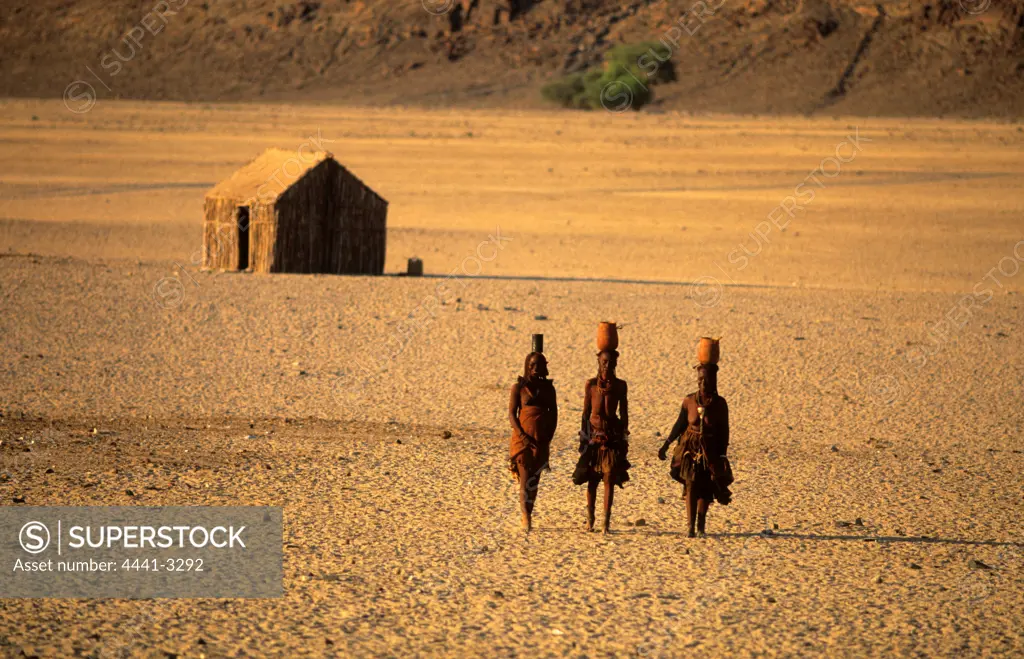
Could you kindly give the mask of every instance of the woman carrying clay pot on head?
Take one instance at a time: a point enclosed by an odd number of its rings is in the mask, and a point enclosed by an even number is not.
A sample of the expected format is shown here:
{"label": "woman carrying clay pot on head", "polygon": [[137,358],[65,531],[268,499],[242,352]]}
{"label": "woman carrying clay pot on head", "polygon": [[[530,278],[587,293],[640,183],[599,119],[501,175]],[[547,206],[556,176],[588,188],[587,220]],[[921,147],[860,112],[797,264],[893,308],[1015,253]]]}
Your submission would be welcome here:
{"label": "woman carrying clay pot on head", "polygon": [[727,401],[717,392],[718,340],[703,338],[699,347],[697,371],[698,390],[684,398],[678,418],[669,436],[657,454],[660,460],[665,460],[669,446],[679,439],[679,444],[673,452],[670,471],[672,478],[684,485],[685,490],[689,537],[705,536],[706,516],[709,506],[716,500],[725,506],[732,500],[728,486],[734,482],[731,467],[726,456],[729,442],[729,417]]}
{"label": "woman carrying clay pot on head", "polygon": [[523,529],[528,532],[532,529],[532,515],[538,490],[541,471],[549,468],[550,444],[557,426],[558,414],[555,389],[548,378],[547,361],[543,354],[543,335],[533,335],[533,350],[526,358],[523,374],[511,388],[508,412],[513,432],[510,442],[510,454],[509,469],[520,486],[520,499]]}
{"label": "woman carrying clay pot on head", "polygon": [[603,532],[609,532],[611,509],[616,485],[621,486],[629,480],[628,442],[629,428],[627,383],[616,377],[616,367],[619,354],[615,349],[618,342],[614,324],[602,323],[598,338],[598,376],[587,381],[584,394],[582,424],[580,435],[580,457],[573,475],[573,482],[577,485],[587,484],[587,531],[593,530],[598,484],[604,484],[604,507]]}

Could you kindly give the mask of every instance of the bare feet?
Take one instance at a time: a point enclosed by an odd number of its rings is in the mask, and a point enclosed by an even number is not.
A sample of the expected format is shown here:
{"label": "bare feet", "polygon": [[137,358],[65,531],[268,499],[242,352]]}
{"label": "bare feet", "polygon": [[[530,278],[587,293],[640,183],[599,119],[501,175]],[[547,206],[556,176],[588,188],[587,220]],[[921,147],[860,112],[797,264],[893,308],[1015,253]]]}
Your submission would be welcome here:
{"label": "bare feet", "polygon": [[532,530],[532,521],[529,515],[524,514],[521,521],[522,529],[527,533]]}

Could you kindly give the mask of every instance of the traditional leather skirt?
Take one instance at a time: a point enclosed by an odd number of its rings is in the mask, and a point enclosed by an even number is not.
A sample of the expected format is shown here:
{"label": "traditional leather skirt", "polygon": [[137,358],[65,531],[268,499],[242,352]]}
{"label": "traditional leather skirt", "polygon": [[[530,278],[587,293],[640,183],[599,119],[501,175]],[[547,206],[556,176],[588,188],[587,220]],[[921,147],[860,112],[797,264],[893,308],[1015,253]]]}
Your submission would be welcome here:
{"label": "traditional leather skirt", "polygon": [[584,446],[573,474],[573,483],[579,486],[594,480],[603,480],[606,473],[611,475],[613,484],[621,487],[626,482],[630,480],[628,470],[631,466],[627,458],[628,450],[628,442],[622,439],[613,439],[607,436],[599,436]]}
{"label": "traditional leather skirt", "polygon": [[687,490],[696,492],[697,498],[712,502],[717,500],[724,505],[731,502],[731,493],[727,487],[733,482],[732,470],[727,458],[723,456],[707,456],[700,432],[689,426],[673,452],[670,469],[670,476],[678,482],[683,483]]}
{"label": "traditional leather skirt", "polygon": [[518,481],[519,477],[519,465],[524,465],[527,474],[534,475],[545,469],[549,469],[550,447],[553,423],[552,414],[540,407],[532,406],[523,406],[519,415],[520,423],[524,431],[530,434],[537,441],[529,441],[514,430],[510,441],[510,447],[509,470],[513,478]]}

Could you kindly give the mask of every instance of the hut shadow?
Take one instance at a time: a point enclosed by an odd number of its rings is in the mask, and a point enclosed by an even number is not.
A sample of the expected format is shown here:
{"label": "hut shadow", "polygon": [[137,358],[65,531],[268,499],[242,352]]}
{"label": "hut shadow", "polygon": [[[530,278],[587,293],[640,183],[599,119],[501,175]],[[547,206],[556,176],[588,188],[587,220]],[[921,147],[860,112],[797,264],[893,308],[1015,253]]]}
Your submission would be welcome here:
{"label": "hut shadow", "polygon": [[[542,282],[567,282],[623,284],[688,287],[698,287],[713,288],[718,287],[764,289],[775,289],[792,288],[792,286],[767,284],[727,283],[720,282],[716,279],[700,282],[604,278],[565,276],[500,275],[488,275],[478,274],[470,277],[475,280],[519,281]],[[447,279],[452,275],[432,274],[424,273],[418,276],[425,279]],[[407,273],[390,273],[390,276],[407,277]]]}
{"label": "hut shadow", "polygon": [[[705,539],[732,538],[759,538],[767,540],[845,541],[891,543],[932,544],[975,546],[1014,547],[1024,547],[1024,542],[1020,542],[989,540],[976,540],[922,536],[896,536],[796,533],[774,532],[770,534],[759,532],[740,532],[736,533],[725,532],[721,533],[709,533]],[[680,531],[649,531],[647,535],[658,536],[669,536],[686,537],[686,532]]]}

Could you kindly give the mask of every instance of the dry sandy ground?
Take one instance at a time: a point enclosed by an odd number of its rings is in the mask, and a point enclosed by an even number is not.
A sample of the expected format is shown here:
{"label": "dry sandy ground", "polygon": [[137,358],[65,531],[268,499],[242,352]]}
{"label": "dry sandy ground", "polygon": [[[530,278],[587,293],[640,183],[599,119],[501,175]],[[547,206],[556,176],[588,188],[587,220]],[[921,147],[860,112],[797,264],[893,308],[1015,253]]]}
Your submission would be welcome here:
{"label": "dry sandy ground", "polygon": [[[276,504],[285,506],[286,597],[259,601],[0,601],[0,652],[8,655],[271,654],[674,656],[695,652],[752,655],[1019,655],[1024,648],[1024,538],[1022,534],[1024,347],[1021,331],[1024,251],[1024,133],[1012,125],[869,119],[833,120],[336,110],[324,108],[99,104],[86,116],[71,115],[57,102],[8,101],[0,118],[0,331],[2,500],[42,504]],[[188,260],[198,247],[202,192],[264,146],[300,146],[317,128],[341,160],[391,201],[388,272],[399,272],[408,256],[424,256],[430,277],[424,279],[246,275],[199,272]],[[709,539],[685,540],[679,490],[654,454],[692,383],[692,343],[702,334],[723,335],[721,389],[733,410],[734,504],[711,511]],[[593,331],[600,319],[623,322],[620,373],[631,388],[633,481],[619,493],[610,537],[582,533],[583,493],[570,485],[583,380],[594,371]],[[530,332],[544,332],[564,416],[530,538],[517,531],[515,492],[504,471],[507,392],[529,347]],[[757,226],[854,131],[869,140],[781,231]],[[509,240],[493,251],[485,246],[498,227]],[[751,254],[746,268],[729,260],[743,245]]]}

